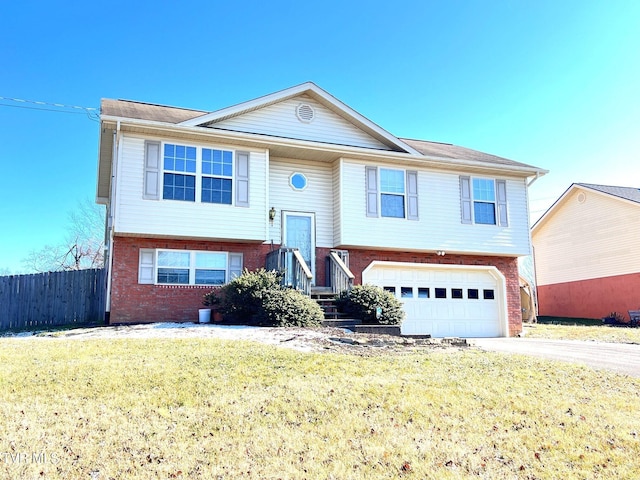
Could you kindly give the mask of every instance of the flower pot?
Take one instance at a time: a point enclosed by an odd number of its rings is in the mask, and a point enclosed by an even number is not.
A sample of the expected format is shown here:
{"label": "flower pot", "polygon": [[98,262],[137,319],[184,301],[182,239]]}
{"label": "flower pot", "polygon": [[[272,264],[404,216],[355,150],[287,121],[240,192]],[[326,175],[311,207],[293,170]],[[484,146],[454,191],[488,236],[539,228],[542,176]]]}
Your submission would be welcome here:
{"label": "flower pot", "polygon": [[211,309],[199,309],[199,323],[210,323],[211,319]]}

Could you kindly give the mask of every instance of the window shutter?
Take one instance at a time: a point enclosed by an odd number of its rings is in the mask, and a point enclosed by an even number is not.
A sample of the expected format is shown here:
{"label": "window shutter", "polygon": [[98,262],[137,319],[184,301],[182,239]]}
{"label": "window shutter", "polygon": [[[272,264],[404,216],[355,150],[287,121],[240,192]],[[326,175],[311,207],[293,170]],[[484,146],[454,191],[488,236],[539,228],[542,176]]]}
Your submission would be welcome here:
{"label": "window shutter", "polygon": [[497,210],[498,208],[498,225],[500,226],[507,227],[508,225],[507,204],[506,191],[506,180],[496,180]]}
{"label": "window shutter", "polygon": [[155,250],[151,249],[140,249],[139,254],[139,277],[138,284],[154,284]]}
{"label": "window shutter", "polygon": [[243,207],[249,207],[249,152],[236,152],[235,184],[236,194],[236,206]]}
{"label": "window shutter", "polygon": [[471,194],[470,177],[466,176],[460,176],[460,188],[461,210],[461,219],[462,223],[467,224],[472,224],[472,205]]}
{"label": "window shutter", "polygon": [[367,217],[378,217],[378,195],[377,172],[377,167],[366,167],[366,213]]}
{"label": "window shutter", "polygon": [[406,171],[407,197],[407,220],[419,220],[418,211],[418,194],[417,179],[418,175],[417,171]]}
{"label": "window shutter", "polygon": [[240,276],[242,274],[243,262],[243,253],[229,253],[229,277],[228,281]]}
{"label": "window shutter", "polygon": [[160,160],[160,142],[155,142],[145,141],[145,162],[144,185],[144,191],[143,198],[156,200],[159,199]]}

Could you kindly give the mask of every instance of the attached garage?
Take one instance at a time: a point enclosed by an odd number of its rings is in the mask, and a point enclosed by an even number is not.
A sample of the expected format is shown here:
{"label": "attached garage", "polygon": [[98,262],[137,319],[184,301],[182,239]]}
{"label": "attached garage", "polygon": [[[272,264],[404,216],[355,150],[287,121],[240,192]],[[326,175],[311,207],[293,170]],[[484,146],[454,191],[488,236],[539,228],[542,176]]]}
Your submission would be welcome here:
{"label": "attached garage", "polygon": [[496,267],[486,266],[448,265],[374,261],[362,273],[363,282],[379,286],[393,293],[403,303],[406,316],[401,328],[402,335],[430,335],[434,337],[496,337],[508,335],[505,278]]}

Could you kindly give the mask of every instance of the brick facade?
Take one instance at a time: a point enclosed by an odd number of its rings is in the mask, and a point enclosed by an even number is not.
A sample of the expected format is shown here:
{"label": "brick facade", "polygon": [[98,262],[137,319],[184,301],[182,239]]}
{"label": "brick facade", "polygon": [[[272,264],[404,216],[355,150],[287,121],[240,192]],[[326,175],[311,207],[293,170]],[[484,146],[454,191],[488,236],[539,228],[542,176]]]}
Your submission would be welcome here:
{"label": "brick facade", "polygon": [[[272,246],[267,244],[244,243],[122,237],[115,237],[111,248],[113,256],[110,323],[129,323],[171,321],[197,321],[198,309],[202,307],[202,296],[213,287],[153,285],[138,284],[138,272],[139,252],[140,248],[155,248],[236,252],[243,254],[244,267],[253,270],[265,266],[265,259]],[[507,299],[510,337],[522,331],[522,322],[517,264],[517,258],[488,256],[454,255],[438,256],[434,253],[418,253],[349,249],[350,269],[354,272],[356,285],[362,283],[362,272],[373,260],[400,262],[467,265],[496,266],[506,279]],[[325,260],[330,248],[316,248],[316,285],[325,285]]]}

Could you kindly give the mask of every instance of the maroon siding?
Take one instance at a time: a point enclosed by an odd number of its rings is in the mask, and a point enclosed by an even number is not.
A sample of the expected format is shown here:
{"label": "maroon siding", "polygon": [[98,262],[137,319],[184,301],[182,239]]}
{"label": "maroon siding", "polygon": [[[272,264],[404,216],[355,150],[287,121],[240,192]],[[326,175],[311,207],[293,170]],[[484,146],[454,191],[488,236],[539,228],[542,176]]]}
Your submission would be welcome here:
{"label": "maroon siding", "polygon": [[577,318],[602,318],[614,311],[623,314],[628,318],[627,311],[640,308],[640,273],[624,275],[541,286],[537,286],[539,310],[539,316],[551,316]]}

